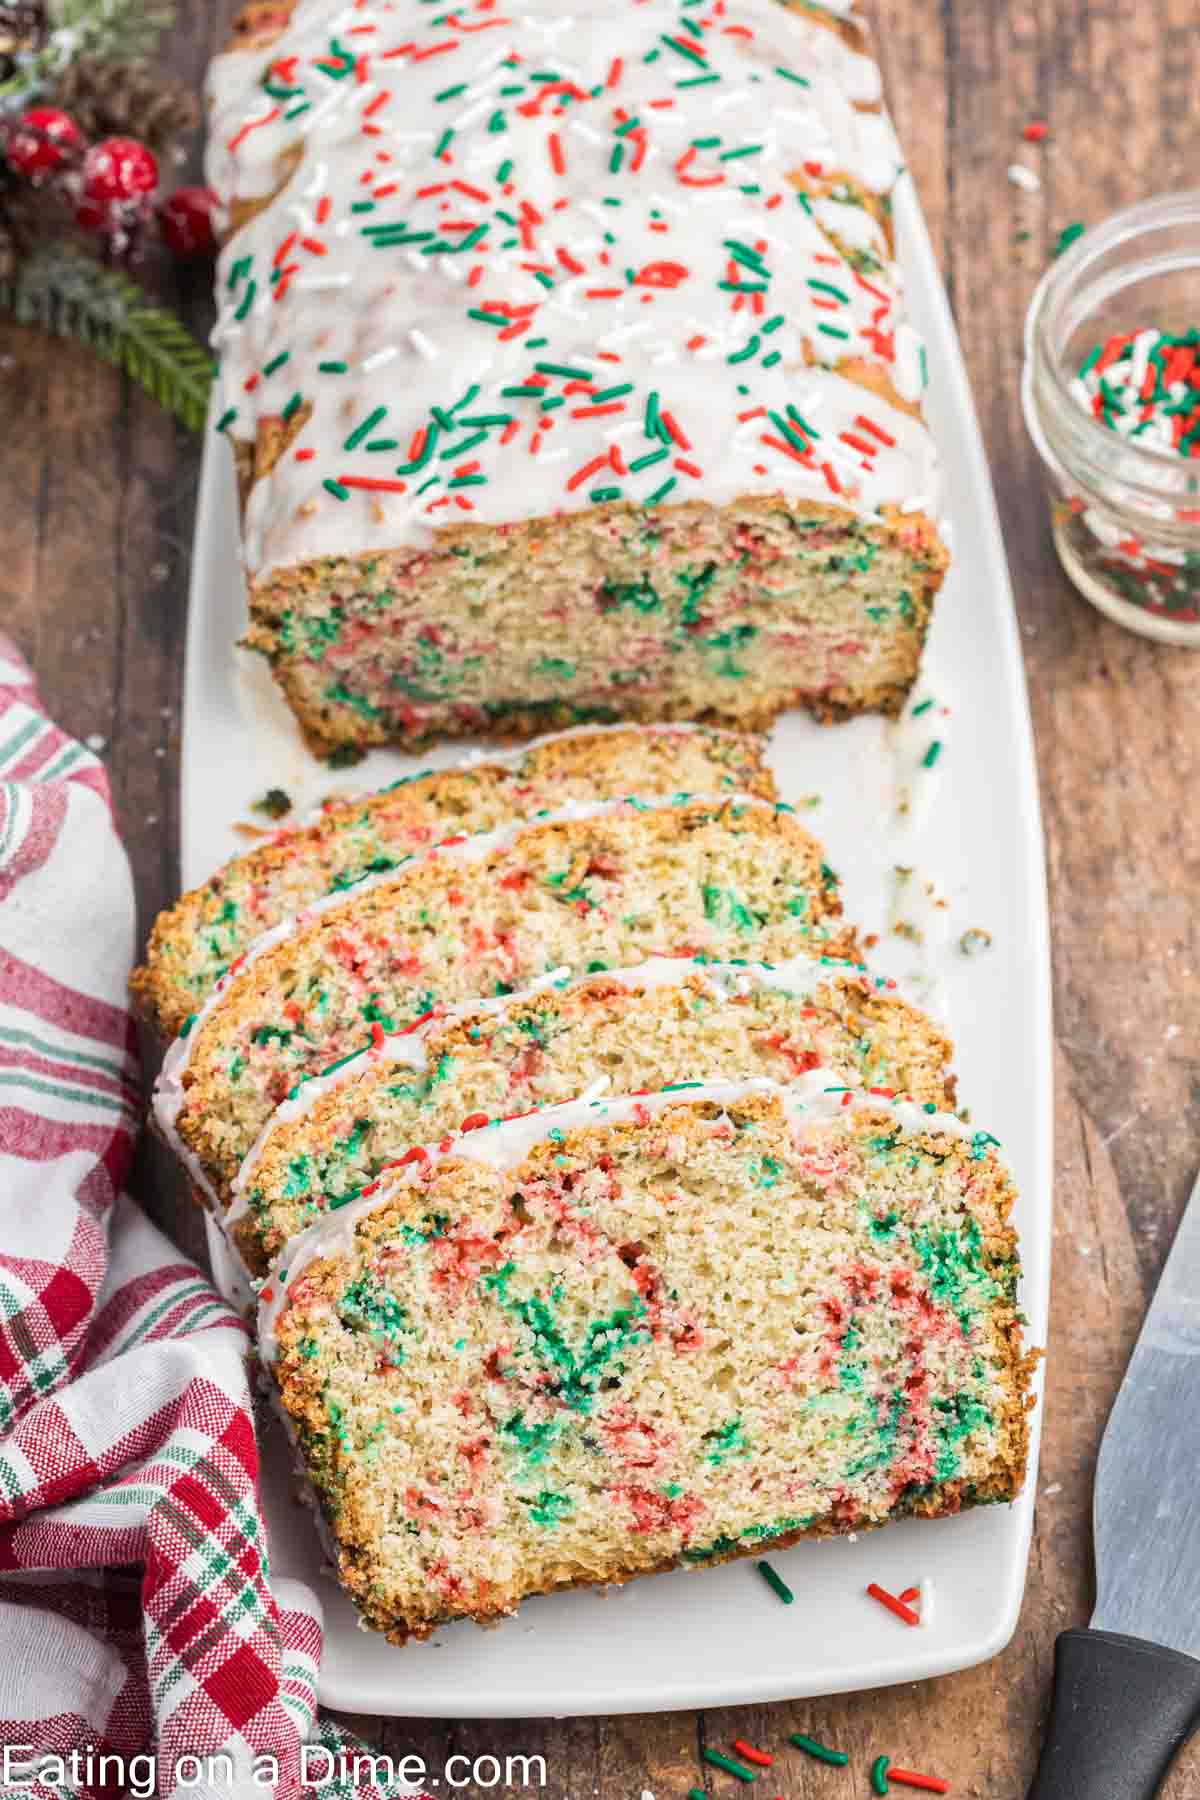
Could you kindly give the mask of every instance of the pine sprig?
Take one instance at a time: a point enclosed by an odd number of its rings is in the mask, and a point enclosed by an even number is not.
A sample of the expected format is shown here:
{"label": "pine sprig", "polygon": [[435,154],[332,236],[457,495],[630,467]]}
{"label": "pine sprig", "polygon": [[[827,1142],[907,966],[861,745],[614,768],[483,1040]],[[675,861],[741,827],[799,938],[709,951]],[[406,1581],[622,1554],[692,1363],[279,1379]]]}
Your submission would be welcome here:
{"label": "pine sprig", "polygon": [[103,359],[120,368],[193,431],[203,429],[214,371],[211,359],[176,316],[150,304],[134,282],[69,245],[53,244],[40,249],[19,265],[11,279],[0,287],[0,304],[21,322],[36,324],[57,335],[83,342]]}
{"label": "pine sprig", "polygon": [[18,56],[16,72],[0,83],[0,114],[25,108],[77,58],[86,56],[101,62],[142,62],[152,54],[162,33],[175,23],[174,0],[54,0],[50,10],[51,31],[44,46],[30,54]]}
{"label": "pine sprig", "polygon": [[53,32],[70,34],[70,53],[72,57],[82,55],[101,56],[106,60],[136,61],[150,56],[161,34],[175,23],[175,7],[171,0],[56,0],[51,9]]}

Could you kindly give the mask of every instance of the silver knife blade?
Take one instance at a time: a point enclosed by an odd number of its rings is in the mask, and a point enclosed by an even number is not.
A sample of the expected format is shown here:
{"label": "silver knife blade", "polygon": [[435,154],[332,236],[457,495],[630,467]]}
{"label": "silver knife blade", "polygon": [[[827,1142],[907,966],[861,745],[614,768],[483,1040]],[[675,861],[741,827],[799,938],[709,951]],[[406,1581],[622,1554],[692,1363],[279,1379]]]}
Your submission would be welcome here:
{"label": "silver knife blade", "polygon": [[1092,1628],[1126,1633],[1193,1655],[1200,1655],[1200,1183],[1197,1179],[1110,1415],[1098,1459],[1093,1506],[1097,1586]]}

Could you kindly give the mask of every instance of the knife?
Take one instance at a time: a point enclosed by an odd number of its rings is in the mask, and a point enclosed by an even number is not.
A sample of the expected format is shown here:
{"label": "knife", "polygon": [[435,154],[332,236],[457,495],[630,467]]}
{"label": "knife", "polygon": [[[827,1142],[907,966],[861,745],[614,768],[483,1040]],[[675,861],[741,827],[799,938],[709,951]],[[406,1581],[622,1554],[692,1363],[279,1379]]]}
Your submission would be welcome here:
{"label": "knife", "polygon": [[1177,1751],[1200,1722],[1200,1381],[1200,1184],[1197,1180],[1105,1430],[1097,1465],[1093,1505],[1097,1597],[1090,1627],[1065,1631],[1056,1642],[1053,1701],[1043,1753],[1028,1800],[1153,1800]]}

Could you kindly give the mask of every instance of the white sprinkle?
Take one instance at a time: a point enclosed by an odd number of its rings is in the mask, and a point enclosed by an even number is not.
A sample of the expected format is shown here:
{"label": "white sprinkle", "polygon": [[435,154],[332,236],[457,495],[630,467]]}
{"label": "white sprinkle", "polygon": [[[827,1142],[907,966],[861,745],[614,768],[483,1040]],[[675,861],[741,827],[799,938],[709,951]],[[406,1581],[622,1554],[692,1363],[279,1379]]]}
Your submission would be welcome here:
{"label": "white sprinkle", "polygon": [[921,512],[928,509],[930,502],[929,496],[921,495],[900,501],[897,508],[901,513],[906,514]]}
{"label": "white sprinkle", "polygon": [[400,353],[397,345],[388,345],[361,362],[360,366],[362,373],[370,373],[392,361]]}
{"label": "white sprinkle", "polygon": [[[311,291],[322,291],[346,288],[352,282],[353,276],[348,270],[347,272],[325,276],[302,276],[295,281],[296,289]],[[255,312],[259,311],[256,305]]]}
{"label": "white sprinkle", "polygon": [[97,754],[101,753],[107,747],[107,739],[99,733],[93,733],[86,738],[85,743],[88,749]]}
{"label": "white sprinkle", "polygon": [[424,359],[431,361],[438,359],[439,353],[435,346],[425,333],[414,327],[409,330],[409,339],[413,346]]}
{"label": "white sprinkle", "polygon": [[1043,1491],[1043,1497],[1048,1498],[1053,1497],[1062,1492],[1062,1484],[1057,1482],[1048,1485]]}
{"label": "white sprinkle", "polygon": [[920,1583],[920,1591],[918,1606],[921,1628],[928,1628],[932,1626],[934,1613],[934,1585],[932,1577],[924,1577]]}
{"label": "white sprinkle", "polygon": [[1009,181],[1014,185],[1028,192],[1040,191],[1042,184],[1038,173],[1024,165],[1015,163],[1008,166],[1007,174]]}

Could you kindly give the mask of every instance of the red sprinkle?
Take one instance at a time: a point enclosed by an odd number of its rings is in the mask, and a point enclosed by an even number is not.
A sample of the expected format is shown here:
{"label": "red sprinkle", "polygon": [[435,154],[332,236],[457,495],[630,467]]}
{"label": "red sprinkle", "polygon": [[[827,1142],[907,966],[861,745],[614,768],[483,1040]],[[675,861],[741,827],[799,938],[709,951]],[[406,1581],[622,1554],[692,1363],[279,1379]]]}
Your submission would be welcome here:
{"label": "red sprinkle", "polygon": [[910,1626],[917,1626],[920,1622],[919,1616],[911,1607],[876,1583],[868,1584],[865,1592]]}
{"label": "red sprinkle", "polygon": [[1023,132],[1024,140],[1031,142],[1041,142],[1047,138],[1049,131],[1049,126],[1045,121],[1035,120],[1026,125]]}
{"label": "red sprinkle", "polygon": [[748,1762],[764,1767],[773,1766],[774,1756],[751,1745],[741,1738],[733,1740],[733,1749]]}
{"label": "red sprinkle", "polygon": [[944,1794],[950,1792],[950,1785],[948,1781],[935,1777],[904,1769],[888,1766],[887,1777],[889,1783],[894,1782],[914,1788]]}

